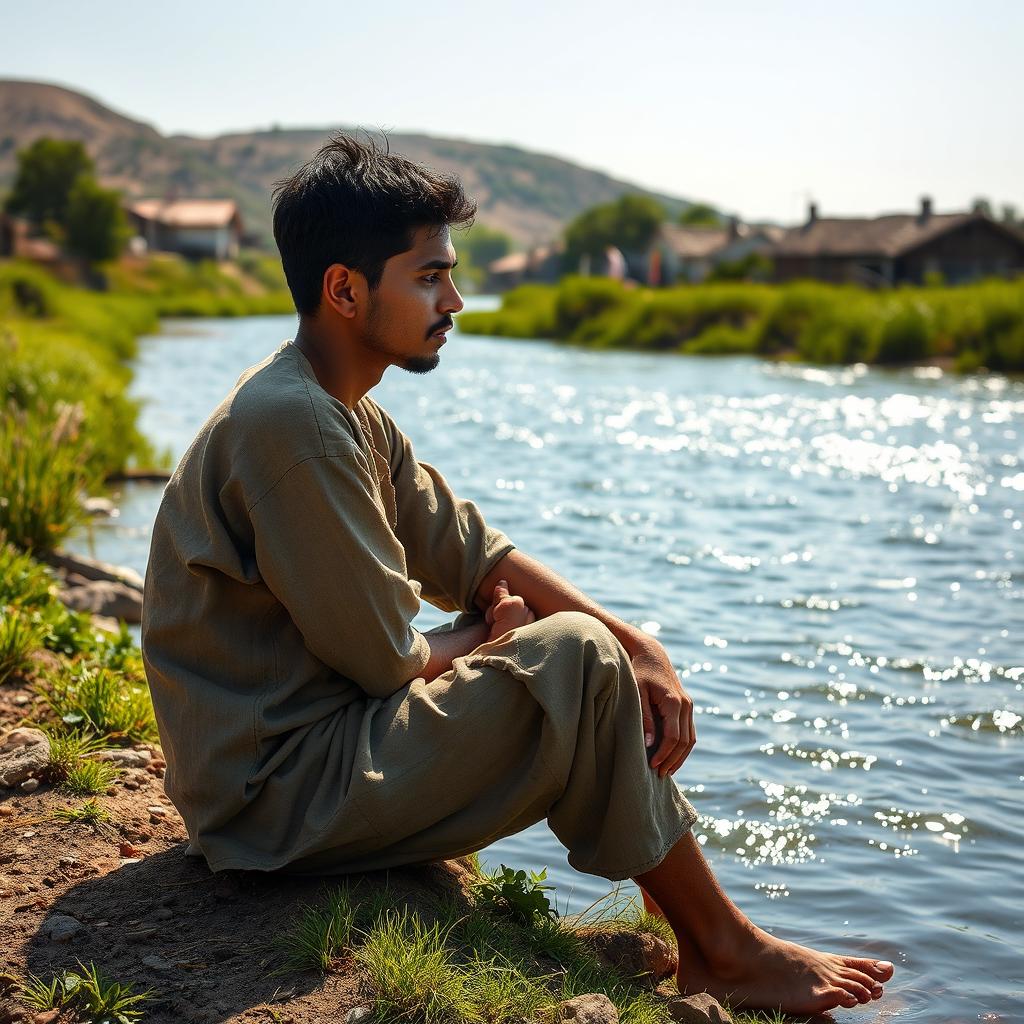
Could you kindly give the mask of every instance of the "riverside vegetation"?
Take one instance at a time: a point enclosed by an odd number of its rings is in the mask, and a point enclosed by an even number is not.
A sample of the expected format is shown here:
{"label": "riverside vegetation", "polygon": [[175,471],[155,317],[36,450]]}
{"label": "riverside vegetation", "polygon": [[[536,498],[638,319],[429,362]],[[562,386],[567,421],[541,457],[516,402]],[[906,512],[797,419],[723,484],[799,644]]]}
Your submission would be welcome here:
{"label": "riverside vegetation", "polygon": [[570,277],[555,285],[525,284],[505,294],[500,310],[460,314],[460,328],[466,333],[559,340],[588,347],[719,355],[754,354],[826,364],[859,363],[898,365],[937,361],[964,373],[976,370],[1024,371],[1024,281],[989,280],[956,287],[903,287],[886,292],[806,281],[780,285],[723,282],[660,289],[630,288],[610,279]]}
{"label": "riverside vegetation", "polygon": [[[205,999],[220,1004],[232,993],[242,1011],[264,998],[270,1019],[280,1020],[296,992],[325,1006],[369,1004],[370,1021],[548,1022],[560,1019],[559,1002],[586,993],[604,993],[626,1023],[653,1024],[670,1020],[669,989],[656,989],[657,979],[599,954],[594,935],[645,936],[671,957],[674,940],[666,924],[617,892],[576,919],[559,917],[545,895],[543,876],[502,868],[489,875],[474,857],[457,864],[464,878],[456,894],[429,887],[412,898],[393,891],[391,878],[350,880],[299,906],[284,884],[242,901],[243,913],[273,915],[270,921],[225,921],[215,886],[224,880],[185,863],[183,823],[160,799],[163,764],[140,652],[124,624],[114,633],[60,602],[57,573],[37,560],[55,548],[82,518],[82,501],[115,472],[160,461],[136,426],[137,405],[125,395],[139,334],[156,330],[163,315],[235,315],[292,310],[276,267],[256,259],[235,270],[172,259],[152,259],[106,267],[108,291],[96,292],[63,284],[33,265],[0,263],[0,597],[0,739],[37,750],[33,772],[0,802],[1,895],[29,897],[1,924],[4,932],[24,934],[0,978],[0,1020],[18,1020],[27,1012],[85,1022],[202,1019]],[[249,939],[246,957],[203,965],[205,981],[193,982],[171,962],[128,945],[110,945],[110,933],[137,926],[158,891],[178,893],[180,928],[201,927],[190,946],[206,949],[232,931]],[[32,939],[54,925],[77,930],[76,957],[58,947],[37,957]],[[79,908],[91,909],[92,927],[53,911]],[[270,976],[307,980],[261,994]],[[148,883],[120,877],[152,860]],[[347,983],[346,996],[325,987],[332,977]],[[146,858],[134,844],[152,841]],[[165,896],[159,920],[172,916]],[[778,1018],[741,1015],[741,1022]]]}

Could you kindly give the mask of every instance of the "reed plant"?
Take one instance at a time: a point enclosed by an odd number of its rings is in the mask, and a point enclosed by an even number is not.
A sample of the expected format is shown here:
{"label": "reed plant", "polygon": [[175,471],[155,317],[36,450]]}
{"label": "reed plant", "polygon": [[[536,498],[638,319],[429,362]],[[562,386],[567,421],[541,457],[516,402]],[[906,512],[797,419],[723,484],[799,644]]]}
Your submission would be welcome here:
{"label": "reed plant", "polygon": [[16,608],[9,605],[0,607],[0,685],[12,676],[24,673],[31,665],[30,654],[40,646],[42,633],[38,625]]}
{"label": "reed plant", "polygon": [[9,402],[0,413],[0,450],[5,454],[0,466],[0,529],[10,542],[27,552],[43,552],[53,549],[85,516],[81,500],[85,491],[97,481],[88,464],[88,446],[80,431],[82,411],[78,405],[59,405],[52,418],[36,415]]}

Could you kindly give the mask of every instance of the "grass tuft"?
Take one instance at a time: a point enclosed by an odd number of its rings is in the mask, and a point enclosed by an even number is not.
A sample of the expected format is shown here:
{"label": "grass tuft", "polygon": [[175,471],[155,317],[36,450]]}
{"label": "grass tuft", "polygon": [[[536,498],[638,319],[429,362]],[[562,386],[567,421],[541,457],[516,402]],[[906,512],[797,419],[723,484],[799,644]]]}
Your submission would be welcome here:
{"label": "grass tuft", "polygon": [[78,807],[70,808],[59,808],[53,811],[54,817],[68,822],[92,825],[102,824],[111,821],[111,813],[94,798],[87,801]]}
{"label": "grass tuft", "polygon": [[51,729],[45,729],[50,745],[49,759],[47,767],[51,780],[59,785],[61,789],[73,795],[85,796],[104,793],[119,776],[120,771],[114,762],[91,760],[89,756],[110,747],[103,739],[78,733],[61,733]]}
{"label": "grass tuft", "polygon": [[132,1024],[142,1018],[142,1010],[137,1007],[151,995],[150,991],[134,994],[130,985],[117,982],[104,976],[94,964],[85,965],[79,961],[77,970],[66,970],[48,982],[31,972],[22,988],[22,999],[30,1005],[42,1010],[72,1010],[78,1019],[99,1024]]}
{"label": "grass tuft", "polygon": [[136,742],[156,739],[157,731],[151,699],[146,686],[102,665],[79,664],[68,668],[46,685],[39,687],[38,691],[69,732],[82,732],[110,740],[118,739]]}
{"label": "grass tuft", "polygon": [[341,886],[329,892],[324,906],[305,907],[291,927],[275,941],[274,945],[282,956],[282,965],[276,973],[316,970],[326,972],[336,958],[351,945],[355,914],[348,886]]}
{"label": "grass tuft", "polygon": [[12,606],[0,607],[0,684],[12,676],[24,673],[30,664],[29,656],[42,643],[42,632],[38,626]]}

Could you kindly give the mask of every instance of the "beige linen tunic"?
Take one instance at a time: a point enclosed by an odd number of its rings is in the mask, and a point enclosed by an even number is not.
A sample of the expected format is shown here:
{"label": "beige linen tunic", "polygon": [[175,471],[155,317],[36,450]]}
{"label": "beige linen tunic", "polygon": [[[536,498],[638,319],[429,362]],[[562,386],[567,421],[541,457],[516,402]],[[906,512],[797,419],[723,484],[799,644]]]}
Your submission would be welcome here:
{"label": "beige linen tunic", "polygon": [[267,359],[247,371],[201,429],[168,483],[155,521],[144,598],[142,649],[167,765],[165,788],[187,824],[191,854],[204,856],[212,870],[234,868],[312,873],[350,872],[466,854],[546,817],[575,867],[615,880],[655,867],[696,816],[672,780],[659,778],[647,765],[636,684],[626,652],[600,621],[579,613],[558,613],[483,645],[433,681],[420,676],[431,654],[426,638],[412,626],[421,597],[444,610],[465,613],[442,630],[473,621],[475,593],[488,570],[514,546],[504,534],[488,526],[474,503],[457,498],[434,467],[416,461],[410,442],[382,408],[367,397],[350,410],[320,387],[306,357],[287,340]]}

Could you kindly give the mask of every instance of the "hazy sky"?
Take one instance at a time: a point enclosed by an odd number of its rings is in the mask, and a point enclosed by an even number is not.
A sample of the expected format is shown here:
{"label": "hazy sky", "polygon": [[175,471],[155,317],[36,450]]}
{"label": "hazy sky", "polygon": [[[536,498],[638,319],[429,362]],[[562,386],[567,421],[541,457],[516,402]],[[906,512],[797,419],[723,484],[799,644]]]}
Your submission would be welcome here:
{"label": "hazy sky", "polygon": [[206,135],[257,127],[356,124],[505,143],[562,156],[668,193],[709,201],[749,218],[802,219],[808,197],[816,198],[823,214],[864,213],[916,208],[920,195],[931,194],[939,211],[962,208],[978,195],[1024,207],[1024,4],[1021,0],[817,2],[557,2],[358,3],[250,0],[245,3],[183,0],[162,4],[69,0],[0,1],[0,75],[67,84],[162,130]]}

